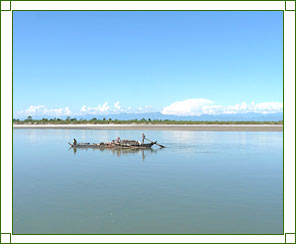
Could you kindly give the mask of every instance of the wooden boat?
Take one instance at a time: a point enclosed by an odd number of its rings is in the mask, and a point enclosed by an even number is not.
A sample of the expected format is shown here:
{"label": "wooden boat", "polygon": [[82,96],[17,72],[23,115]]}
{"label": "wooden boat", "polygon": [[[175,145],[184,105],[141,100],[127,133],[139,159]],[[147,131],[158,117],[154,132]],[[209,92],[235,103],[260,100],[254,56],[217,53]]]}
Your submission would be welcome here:
{"label": "wooden boat", "polygon": [[144,161],[146,156],[153,153],[153,154],[158,152],[158,151],[162,149],[163,148],[154,149],[151,147],[130,147],[132,146],[126,147],[117,147],[119,146],[113,147],[115,146],[110,147],[108,144],[107,146],[101,145],[97,146],[97,145],[85,143],[81,143],[81,145],[79,144],[75,146],[74,145],[69,148],[69,150],[73,151],[74,155],[79,151],[87,150],[96,151],[107,151],[118,157],[129,154],[133,154],[140,155],[142,156],[142,160]]}
{"label": "wooden boat", "polygon": [[144,142],[144,140],[148,141],[149,143],[141,143],[140,141],[132,140],[121,140],[119,136],[116,140],[112,140],[111,142],[91,143],[77,143],[76,139],[72,139],[75,143],[74,144],[70,143],[67,144],[69,144],[71,148],[92,148],[103,149],[108,148],[133,149],[142,149],[151,148],[154,144],[159,146],[160,148],[164,148],[165,146],[158,144],[157,141],[152,141],[146,138],[144,134],[142,134],[142,142]]}
{"label": "wooden boat", "polygon": [[130,149],[143,149],[150,148],[155,144],[158,142],[144,143],[133,143],[136,141],[130,141],[124,140],[120,142],[101,143],[79,143],[75,145],[71,143],[67,143],[73,148],[96,148],[100,149],[109,148],[116,148],[125,149],[123,148]]}

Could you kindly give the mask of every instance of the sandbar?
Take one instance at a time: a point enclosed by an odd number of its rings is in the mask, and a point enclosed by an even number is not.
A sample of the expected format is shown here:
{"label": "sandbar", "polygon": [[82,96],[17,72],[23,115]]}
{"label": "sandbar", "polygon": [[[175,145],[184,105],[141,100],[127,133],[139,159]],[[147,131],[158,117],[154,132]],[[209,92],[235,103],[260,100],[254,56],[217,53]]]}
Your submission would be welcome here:
{"label": "sandbar", "polygon": [[13,126],[14,129],[67,129],[90,130],[152,130],[175,131],[236,131],[273,132],[283,132],[283,125],[279,124],[197,124],[193,125],[183,124],[168,124],[170,125],[162,124],[58,124],[22,124],[24,125],[18,124]]}

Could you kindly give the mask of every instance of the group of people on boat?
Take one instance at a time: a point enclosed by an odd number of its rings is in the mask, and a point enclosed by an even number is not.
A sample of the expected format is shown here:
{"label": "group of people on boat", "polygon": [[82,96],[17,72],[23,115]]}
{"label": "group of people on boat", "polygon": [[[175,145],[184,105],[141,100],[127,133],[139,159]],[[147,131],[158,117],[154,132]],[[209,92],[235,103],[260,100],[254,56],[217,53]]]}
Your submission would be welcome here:
{"label": "group of people on boat", "polygon": [[[73,139],[73,145],[76,146],[77,145],[77,141],[74,137]],[[143,132],[142,137],[142,144],[144,144],[145,136]],[[117,137],[116,142],[116,143],[120,143],[121,141],[120,137]],[[113,142],[115,142],[114,139]]]}

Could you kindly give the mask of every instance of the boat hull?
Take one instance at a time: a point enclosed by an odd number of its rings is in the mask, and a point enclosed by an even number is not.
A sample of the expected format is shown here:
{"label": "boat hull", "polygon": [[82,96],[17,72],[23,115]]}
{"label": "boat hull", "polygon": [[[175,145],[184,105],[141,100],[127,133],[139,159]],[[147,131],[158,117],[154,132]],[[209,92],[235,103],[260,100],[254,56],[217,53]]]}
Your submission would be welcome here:
{"label": "boat hull", "polygon": [[154,142],[151,143],[135,145],[131,145],[116,143],[117,144],[100,143],[101,144],[80,143],[76,145],[69,143],[70,147],[75,148],[92,148],[103,149],[108,148],[131,149],[143,149],[150,148],[156,143]]}

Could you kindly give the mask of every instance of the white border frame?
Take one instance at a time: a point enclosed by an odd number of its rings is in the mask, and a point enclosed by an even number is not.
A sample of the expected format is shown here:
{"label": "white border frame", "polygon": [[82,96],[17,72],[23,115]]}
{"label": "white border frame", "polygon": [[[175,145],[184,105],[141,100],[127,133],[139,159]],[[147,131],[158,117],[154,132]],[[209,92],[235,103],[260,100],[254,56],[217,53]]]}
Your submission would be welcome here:
{"label": "white border frame", "polygon": [[[192,1],[164,1],[154,2],[115,1],[111,2],[75,1],[49,1],[45,2],[37,1],[24,1],[20,2],[11,2],[11,10],[284,10],[284,112],[284,207],[284,233],[295,233],[295,11],[285,11],[285,1],[249,1],[245,2],[227,1],[212,2]],[[12,233],[12,11],[1,11],[1,107],[1,143],[1,155],[1,233]],[[11,243],[65,243],[69,242],[74,243],[82,242],[95,243],[101,242],[108,243],[112,242],[121,243],[149,242],[150,243],[161,242],[180,243],[196,243],[200,242],[207,243],[215,242],[224,243],[285,243],[285,235],[11,235]]]}

